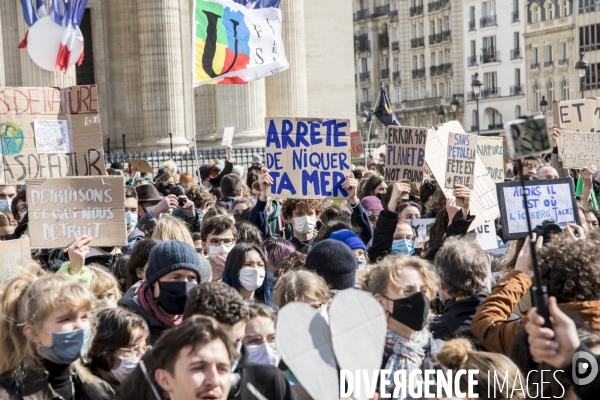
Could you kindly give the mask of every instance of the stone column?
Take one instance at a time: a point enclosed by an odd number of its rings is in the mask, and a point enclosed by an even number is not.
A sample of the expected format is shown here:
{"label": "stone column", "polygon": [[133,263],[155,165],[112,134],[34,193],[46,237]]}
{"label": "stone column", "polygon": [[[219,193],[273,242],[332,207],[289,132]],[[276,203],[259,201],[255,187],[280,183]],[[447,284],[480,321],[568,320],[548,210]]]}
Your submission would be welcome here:
{"label": "stone column", "polygon": [[308,112],[307,87],[306,58],[305,35],[304,1],[287,0],[281,2],[280,6],[283,22],[282,33],[285,53],[290,65],[289,69],[266,78],[267,106],[267,115],[271,117],[309,117]]}
{"label": "stone column", "polygon": [[180,23],[180,5],[179,1],[161,0],[154,0],[150,2],[143,0],[137,0],[140,62],[139,67],[142,104],[142,118],[144,136],[143,147],[169,149],[169,131],[173,134],[173,150],[185,150],[189,142],[185,137],[185,113],[181,38]]}
{"label": "stone column", "polygon": [[265,137],[265,131],[264,120],[267,113],[265,94],[265,80],[261,79],[244,85],[218,85],[216,88],[217,110],[217,131],[218,137],[221,137],[225,127],[235,127],[234,143],[247,139]]}
{"label": "stone column", "polygon": [[23,38],[19,38],[18,24],[17,19],[22,17],[22,10],[19,17],[17,9],[21,5],[15,1],[0,1],[0,16],[1,22],[0,39],[2,42],[2,59],[3,79],[0,86],[11,86],[9,87],[21,86],[21,74],[20,57],[19,52],[24,50],[19,49],[18,45]]}
{"label": "stone column", "polygon": [[195,107],[195,116],[197,140],[199,142],[214,140],[217,130],[217,108],[216,95],[217,85],[209,85],[200,86],[194,89]]}

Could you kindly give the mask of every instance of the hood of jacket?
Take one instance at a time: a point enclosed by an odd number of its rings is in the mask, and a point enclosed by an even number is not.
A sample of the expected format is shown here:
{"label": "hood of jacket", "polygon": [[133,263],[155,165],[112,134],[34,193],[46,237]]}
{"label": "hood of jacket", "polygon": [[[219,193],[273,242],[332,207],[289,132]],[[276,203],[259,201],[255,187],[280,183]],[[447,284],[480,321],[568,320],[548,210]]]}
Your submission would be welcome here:
{"label": "hood of jacket", "polygon": [[268,218],[268,222],[271,223],[271,222],[276,220],[281,214],[282,209],[280,204],[277,200],[273,200],[272,203],[273,210],[272,211]]}
{"label": "hood of jacket", "polygon": [[564,311],[569,311],[574,313],[578,315],[586,324],[588,326],[593,329],[598,330],[600,329],[600,300],[593,300],[589,301],[577,302],[572,302],[562,303],[558,304],[559,308]]}

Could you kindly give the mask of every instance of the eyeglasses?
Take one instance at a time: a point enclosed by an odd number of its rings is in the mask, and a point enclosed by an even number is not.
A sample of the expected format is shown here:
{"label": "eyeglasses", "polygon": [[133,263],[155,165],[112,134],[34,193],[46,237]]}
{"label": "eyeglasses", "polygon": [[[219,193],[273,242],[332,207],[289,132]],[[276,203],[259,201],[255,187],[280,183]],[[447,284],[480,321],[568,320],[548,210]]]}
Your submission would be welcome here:
{"label": "eyeglasses", "polygon": [[210,245],[213,246],[218,246],[222,244],[226,246],[230,246],[234,244],[235,239],[229,238],[221,238],[223,239],[216,238],[212,238],[210,241]]}
{"label": "eyeglasses", "polygon": [[151,349],[151,346],[145,344],[141,346],[139,345],[134,345],[130,347],[126,348],[120,348],[119,350],[123,352],[122,357],[129,358],[137,358],[143,356],[147,350]]}
{"label": "eyeglasses", "polygon": [[20,212],[28,211],[28,207],[27,204],[23,204],[19,206],[18,205],[17,210]]}

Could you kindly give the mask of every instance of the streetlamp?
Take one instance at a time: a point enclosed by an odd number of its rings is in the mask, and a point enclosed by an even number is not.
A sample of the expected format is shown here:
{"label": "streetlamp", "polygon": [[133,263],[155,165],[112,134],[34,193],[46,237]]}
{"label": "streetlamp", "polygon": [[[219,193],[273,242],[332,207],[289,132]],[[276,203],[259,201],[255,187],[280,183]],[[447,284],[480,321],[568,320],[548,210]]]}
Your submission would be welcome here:
{"label": "streetlamp", "polygon": [[454,120],[456,120],[456,115],[457,109],[459,105],[459,102],[456,96],[456,94],[453,94],[453,100],[451,101],[451,105],[454,115]]}
{"label": "streetlamp", "polygon": [[473,94],[476,100],[476,110],[477,116],[476,121],[477,127],[477,131],[478,137],[480,134],[479,111],[479,99],[481,87],[483,84],[481,80],[477,78],[479,74],[476,72],[471,83]]}
{"label": "streetlamp", "polygon": [[437,114],[439,118],[441,124],[445,122],[445,114],[442,105],[440,105]]}
{"label": "streetlamp", "polygon": [[539,104],[541,110],[544,116],[547,109],[548,103],[545,98],[545,96],[542,96],[542,98]]}
{"label": "streetlamp", "polygon": [[582,98],[585,98],[584,93],[584,81],[586,74],[588,66],[588,62],[584,59],[584,52],[580,52],[580,60],[575,64],[575,68],[577,71],[580,79],[581,85]]}

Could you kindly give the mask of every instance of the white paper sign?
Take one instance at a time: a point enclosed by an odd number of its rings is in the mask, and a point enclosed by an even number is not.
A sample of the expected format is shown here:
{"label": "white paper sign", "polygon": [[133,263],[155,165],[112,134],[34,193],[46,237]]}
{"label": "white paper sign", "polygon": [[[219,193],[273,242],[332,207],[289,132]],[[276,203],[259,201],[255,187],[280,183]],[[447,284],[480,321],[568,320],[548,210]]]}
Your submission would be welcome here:
{"label": "white paper sign", "polygon": [[68,124],[67,120],[34,120],[34,130],[36,145],[36,149],[38,154],[56,153],[65,154],[70,152],[68,129]]}
{"label": "white paper sign", "polygon": [[435,222],[435,218],[423,218],[419,219],[414,219],[410,221],[414,229],[417,233],[417,236],[415,238],[415,248],[422,248],[425,242],[429,241],[428,231],[428,227]]}
{"label": "white paper sign", "polygon": [[485,250],[498,249],[498,243],[496,235],[495,226],[494,222],[492,221],[475,228],[476,237],[475,242],[477,243]]}
{"label": "white paper sign", "polygon": [[224,146],[230,145],[232,144],[233,136],[235,128],[233,127],[226,127],[224,130],[222,142],[223,147]]}

